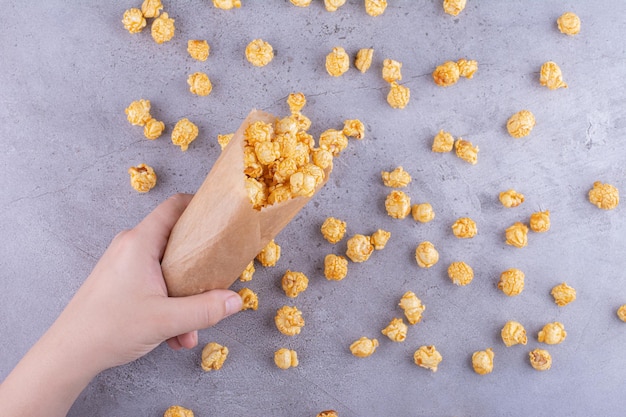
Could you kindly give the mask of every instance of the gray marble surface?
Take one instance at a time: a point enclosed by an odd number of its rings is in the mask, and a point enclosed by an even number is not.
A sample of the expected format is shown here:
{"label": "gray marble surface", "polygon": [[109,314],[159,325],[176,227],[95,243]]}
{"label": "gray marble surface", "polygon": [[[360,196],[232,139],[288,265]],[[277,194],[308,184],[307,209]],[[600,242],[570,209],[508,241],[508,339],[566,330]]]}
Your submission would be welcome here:
{"label": "gray marble surface", "polygon": [[[585,198],[594,181],[601,180],[625,189],[626,3],[618,0],[600,2],[471,0],[458,18],[443,14],[440,1],[392,0],[385,14],[375,19],[365,14],[362,1],[350,0],[337,13],[326,13],[321,0],[302,10],[286,0],[243,0],[243,8],[224,12],[213,8],[210,1],[165,1],[165,8],[176,21],[177,35],[168,44],[156,45],[147,31],[131,36],[119,23],[124,10],[140,2],[3,1],[0,44],[0,237],[0,379],[4,377],[59,314],[117,232],[134,225],[171,193],[195,191],[220,153],[216,134],[233,132],[252,107],[285,115],[287,94],[300,90],[309,97],[304,113],[313,120],[312,134],[339,127],[346,118],[361,118],[367,127],[366,139],[352,142],[338,161],[329,183],[277,238],[284,252],[277,268],[259,269],[249,286],[260,295],[259,311],[239,314],[200,334],[201,345],[213,340],[229,346],[230,355],[222,371],[205,373],[198,367],[201,348],[177,353],[163,345],[137,362],[101,373],[70,410],[70,416],[159,416],[173,403],[193,408],[197,416],[314,416],[324,409],[336,409],[340,416],[621,416],[626,408],[626,326],[614,313],[626,300],[626,228],[622,207],[606,212],[593,207]],[[329,283],[321,273],[325,254],[345,252],[345,240],[334,246],[322,239],[318,228],[329,214],[346,220],[350,234],[386,229],[393,234],[387,248],[363,264],[351,264],[347,279]],[[411,219],[395,220],[386,215],[380,172],[401,165],[414,176],[407,190],[414,202],[431,202],[438,217],[430,224],[418,224]],[[393,343],[379,333],[400,311],[395,305],[406,290],[414,290],[427,306],[423,322],[410,329],[405,343]],[[324,70],[324,55],[339,44],[353,56],[359,48],[375,48],[373,68],[363,75],[353,68],[341,78],[331,78]],[[554,359],[552,370],[541,373],[530,368],[527,352],[541,345],[536,336],[544,323],[562,321],[569,335],[562,344],[548,347]],[[151,100],[156,117],[166,122],[167,134],[155,141],[144,140],[141,129],[127,123],[123,108],[140,97]],[[531,234],[526,249],[504,245],[503,230],[541,209],[552,213],[552,229],[546,234]],[[403,61],[403,84],[411,88],[411,102],[405,110],[393,110],[386,104],[387,85],[379,76],[384,57]],[[452,155],[431,153],[432,136],[441,128],[480,146],[479,163],[473,167]],[[446,89],[435,86],[430,75],[437,64],[464,57],[479,60],[477,76]],[[278,333],[272,322],[277,307],[293,303],[302,310],[307,323],[299,337],[289,338]],[[143,162],[153,165],[160,179],[157,187],[144,196],[129,187],[127,167]],[[277,57],[265,68],[251,67],[242,55],[247,42],[260,37],[272,43]],[[500,271],[516,266],[526,272],[526,289],[519,297],[507,298],[495,287]],[[169,141],[172,125],[184,116],[198,124],[200,136],[184,154]],[[514,140],[504,128],[509,116],[520,109],[532,109],[538,122],[530,137]],[[279,280],[287,268],[306,272],[310,287],[293,302],[281,292]],[[538,84],[539,67],[550,59],[559,63],[569,88],[552,92]],[[507,319],[523,322],[529,334],[528,345],[505,348],[498,333]],[[413,365],[412,354],[419,346],[435,344],[444,357],[437,374]],[[461,259],[472,265],[477,276],[468,287],[454,287],[446,276],[447,265]],[[416,245],[426,239],[438,246],[442,259],[428,271],[417,267],[413,255]],[[207,71],[215,87],[210,97],[195,97],[187,91],[186,76],[195,71]],[[485,377],[474,374],[470,362],[472,352],[490,347],[495,350],[495,371]],[[348,344],[364,335],[380,339],[380,349],[368,360],[351,357]],[[284,346],[298,350],[300,367],[286,371],[277,370],[272,361],[274,349]],[[556,17],[572,9],[582,18],[582,32],[574,38],[557,31]],[[565,308],[555,306],[549,290],[563,280],[577,289],[579,299]],[[472,240],[458,240],[449,227],[461,215],[477,221],[480,233]],[[187,39],[208,39],[212,54],[205,63],[193,61],[186,53]],[[516,209],[503,209],[497,194],[510,187],[525,193],[526,201]]]}

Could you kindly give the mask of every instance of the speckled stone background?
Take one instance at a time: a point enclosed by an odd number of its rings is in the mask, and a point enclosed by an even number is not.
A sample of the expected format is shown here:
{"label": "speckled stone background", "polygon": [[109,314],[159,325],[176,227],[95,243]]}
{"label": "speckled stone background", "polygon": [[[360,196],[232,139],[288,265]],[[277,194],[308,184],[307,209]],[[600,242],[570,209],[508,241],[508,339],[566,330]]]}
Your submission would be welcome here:
{"label": "speckled stone background", "polygon": [[[392,0],[385,14],[375,19],[365,14],[362,0],[350,0],[336,13],[327,13],[319,0],[306,9],[292,6],[288,0],[244,0],[241,10],[219,11],[208,1],[164,1],[166,10],[176,20],[177,34],[169,44],[155,45],[148,30],[133,36],[120,23],[124,9],[139,6],[140,1],[2,1],[0,20],[0,190],[0,378],[4,378],[61,311],[118,231],[133,226],[171,193],[195,191],[220,153],[216,134],[233,132],[252,107],[286,115],[288,93],[302,90],[309,100],[303,112],[313,121],[312,134],[340,127],[346,117],[365,121],[366,139],[352,142],[338,161],[329,183],[277,238],[284,252],[277,268],[259,269],[249,287],[260,294],[260,310],[244,312],[200,333],[200,347],[179,353],[162,346],[137,362],[104,372],[91,383],[70,411],[70,416],[159,416],[173,403],[193,408],[197,416],[313,416],[325,409],[336,409],[340,416],[623,416],[626,409],[626,326],[614,313],[626,300],[626,225],[623,206],[608,212],[593,207],[585,196],[595,180],[607,181],[626,191],[626,88],[626,2],[615,0],[601,2],[468,0],[468,7],[456,18],[442,13],[441,1]],[[321,270],[325,254],[345,252],[345,240],[334,246],[322,239],[318,227],[329,214],[346,220],[350,234],[386,229],[393,233],[387,248],[362,264],[351,264],[346,280],[328,283]],[[427,225],[386,216],[380,172],[401,165],[414,176],[407,190],[414,202],[431,202],[437,218]],[[405,343],[392,343],[379,332],[402,311],[396,306],[402,293],[413,289],[427,306],[423,322],[411,328]],[[324,55],[339,44],[353,56],[362,47],[375,48],[373,67],[364,75],[353,68],[341,78],[331,78],[324,70]],[[554,357],[551,371],[540,373],[529,367],[528,352],[538,346],[537,331],[551,321],[563,321],[569,336],[561,345],[547,347]],[[540,209],[552,212],[552,229],[546,234],[530,234],[528,248],[519,249],[504,245],[503,230]],[[151,99],[154,115],[167,124],[167,134],[155,141],[144,140],[141,128],[127,123],[123,108],[138,98]],[[411,102],[405,110],[392,110],[385,101],[388,88],[379,73],[386,57],[404,62],[402,83],[411,88]],[[479,163],[473,167],[452,155],[431,153],[432,136],[441,128],[480,146]],[[477,76],[446,89],[435,86],[430,75],[437,64],[464,57],[479,60]],[[285,303],[301,308],[307,323],[300,336],[281,336],[273,325],[274,312]],[[127,167],[144,162],[154,166],[160,179],[156,188],[144,196],[129,186]],[[221,371],[205,373],[199,367],[201,346],[212,340],[229,346],[230,356]],[[200,136],[184,154],[169,141],[172,125],[184,116],[199,125]],[[252,67],[243,57],[247,42],[260,37],[272,43],[277,57],[265,68]],[[508,299],[495,286],[501,271],[515,266],[526,272],[526,288],[520,296]],[[504,129],[509,115],[530,108],[538,122],[530,137],[514,140]],[[538,84],[538,68],[549,59],[558,63],[570,88],[552,92]],[[309,289],[293,301],[281,292],[279,280],[286,269],[303,271],[310,279]],[[505,348],[498,335],[506,320],[522,321],[529,334],[528,345]],[[412,354],[419,346],[435,344],[444,358],[436,374],[413,365]],[[418,242],[430,239],[441,252],[440,263],[428,270],[418,268],[412,255]],[[461,259],[473,266],[476,276],[468,287],[455,287],[446,276],[447,265]],[[186,75],[199,70],[208,73],[215,87],[210,97],[195,97],[187,90]],[[471,353],[491,346],[495,352],[494,373],[480,377],[471,369]],[[368,360],[352,357],[347,346],[363,335],[380,339],[380,349]],[[572,10],[582,18],[582,32],[574,38],[560,34],[554,22],[561,13]],[[578,290],[578,300],[562,309],[553,304],[549,289],[563,280]],[[273,350],[283,346],[298,350],[300,367],[283,372],[273,365]],[[480,233],[472,240],[457,240],[449,227],[461,215],[476,219]],[[187,39],[208,39],[212,53],[205,63],[193,61],[186,53]],[[497,195],[510,187],[525,193],[526,201],[516,209],[503,209]]]}

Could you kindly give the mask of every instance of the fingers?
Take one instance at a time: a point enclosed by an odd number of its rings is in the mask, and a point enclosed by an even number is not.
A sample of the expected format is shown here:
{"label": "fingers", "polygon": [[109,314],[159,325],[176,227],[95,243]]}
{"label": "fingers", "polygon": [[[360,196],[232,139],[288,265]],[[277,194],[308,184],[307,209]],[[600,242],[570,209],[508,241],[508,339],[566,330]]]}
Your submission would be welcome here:
{"label": "fingers", "polygon": [[197,345],[198,341],[198,335],[197,331],[193,331],[191,332],[185,333],[176,337],[181,346],[186,349],[191,349],[195,347]]}
{"label": "fingers", "polygon": [[182,346],[178,340],[177,337],[173,337],[169,339],[168,338],[166,342],[171,349],[175,351],[181,350],[182,348]]}

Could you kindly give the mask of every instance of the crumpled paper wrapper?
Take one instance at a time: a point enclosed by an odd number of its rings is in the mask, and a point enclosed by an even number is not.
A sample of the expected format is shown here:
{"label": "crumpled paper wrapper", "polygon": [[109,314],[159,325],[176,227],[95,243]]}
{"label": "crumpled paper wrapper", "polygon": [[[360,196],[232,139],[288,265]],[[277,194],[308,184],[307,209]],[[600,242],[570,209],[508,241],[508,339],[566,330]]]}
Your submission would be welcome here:
{"label": "crumpled paper wrapper", "polygon": [[[173,228],[161,264],[169,296],[188,296],[219,288],[228,288],[240,275],[249,263],[289,222],[312,197],[298,197],[258,210],[253,209],[245,188],[245,179],[243,158],[244,130],[255,121],[274,122],[277,118],[265,112],[253,110],[244,121],[218,159],[190,203]],[[324,185],[330,173],[327,169],[324,183],[319,186],[316,192]]]}

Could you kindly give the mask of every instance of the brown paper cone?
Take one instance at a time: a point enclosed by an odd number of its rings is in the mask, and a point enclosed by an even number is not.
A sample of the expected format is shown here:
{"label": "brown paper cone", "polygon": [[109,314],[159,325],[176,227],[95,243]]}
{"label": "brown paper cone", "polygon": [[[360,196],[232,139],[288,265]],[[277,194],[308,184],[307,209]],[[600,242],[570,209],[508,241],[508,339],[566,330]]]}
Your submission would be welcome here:
{"label": "brown paper cone", "polygon": [[246,192],[243,157],[244,131],[251,124],[257,121],[274,122],[276,118],[268,113],[253,110],[243,122],[208,174],[205,180],[172,230],[161,264],[169,296],[187,296],[218,288],[228,288],[239,276],[250,262],[289,222],[311,198],[299,197],[258,210],[254,210]]}

